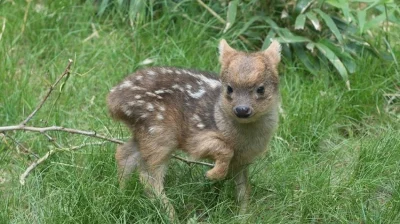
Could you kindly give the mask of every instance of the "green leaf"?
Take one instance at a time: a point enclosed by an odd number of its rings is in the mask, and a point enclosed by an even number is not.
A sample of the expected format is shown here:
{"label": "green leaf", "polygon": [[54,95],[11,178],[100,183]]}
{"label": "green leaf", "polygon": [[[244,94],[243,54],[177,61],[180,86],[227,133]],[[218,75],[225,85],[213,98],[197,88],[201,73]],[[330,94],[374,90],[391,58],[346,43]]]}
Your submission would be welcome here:
{"label": "green leaf", "polygon": [[302,30],[303,30],[305,25],[306,15],[302,14],[298,15],[300,16],[297,16],[295,23],[295,30],[301,29]]}
{"label": "green leaf", "polygon": [[343,6],[341,5],[343,1],[333,0],[327,0],[324,2],[332,6],[337,8],[341,8]]}
{"label": "green leaf", "polygon": [[266,22],[275,30],[281,29],[280,28],[276,23],[276,22],[271,19],[272,18],[267,17],[263,19],[266,21],[264,22]]}
{"label": "green leaf", "polygon": [[234,0],[229,2],[227,16],[227,22],[225,28],[223,32],[224,34],[234,23],[236,18],[237,10],[238,0]]}
{"label": "green leaf", "polygon": [[296,4],[295,9],[296,14],[303,14],[307,9],[313,2],[312,0],[298,0]]}
{"label": "green leaf", "polygon": [[278,33],[279,34],[279,38],[277,38],[278,42],[283,43],[294,43],[305,42],[309,42],[311,41],[307,38],[302,36],[299,36],[295,35],[288,30],[289,29],[284,28],[282,29],[280,29]]}
{"label": "green leaf", "polygon": [[267,48],[271,43],[271,39],[275,37],[276,36],[276,32],[275,34],[274,30],[271,29],[268,33],[266,37],[264,39],[263,44],[261,49],[263,49],[263,50]]}
{"label": "green leaf", "polygon": [[255,17],[250,17],[252,18],[243,25],[242,29],[240,29],[237,33],[237,35],[240,35],[244,33],[254,22],[259,21],[264,21],[265,18],[262,16],[253,16]]}
{"label": "green leaf", "polygon": [[366,21],[366,10],[359,10],[361,11],[357,11],[358,26],[359,28],[359,34],[363,34],[364,33],[364,29]]}
{"label": "green leaf", "polygon": [[324,45],[334,52],[341,60],[349,73],[354,73],[356,69],[356,64],[353,57],[347,52],[345,48],[338,46],[326,39],[322,40],[319,42]]}
{"label": "green leaf", "polygon": [[319,62],[313,57],[310,57],[304,49],[304,45],[296,43],[294,44],[292,44],[292,45],[294,52],[299,60],[303,63],[309,72],[310,72],[314,75],[318,75],[318,71],[320,70],[319,66]]}
{"label": "green leaf", "polygon": [[348,77],[348,73],[343,63],[342,62],[333,51],[328,48],[328,47],[321,43],[316,43],[315,45],[324,56],[329,60],[339,73],[343,79],[346,83],[347,88],[350,89],[350,85]]}
{"label": "green leaf", "polygon": [[365,30],[369,30],[373,28],[378,27],[380,26],[382,22],[386,20],[386,15],[383,13],[378,16],[376,16],[372,19],[365,23],[364,28]]}
{"label": "green leaf", "polygon": [[316,15],[312,12],[307,12],[306,14],[307,18],[311,21],[313,25],[316,30],[321,31],[321,28],[320,23]]}
{"label": "green leaf", "polygon": [[326,24],[329,28],[331,32],[335,35],[336,39],[341,43],[343,42],[343,38],[340,32],[335,23],[329,15],[328,15],[324,12],[319,9],[315,9],[315,13],[316,11],[322,18]]}

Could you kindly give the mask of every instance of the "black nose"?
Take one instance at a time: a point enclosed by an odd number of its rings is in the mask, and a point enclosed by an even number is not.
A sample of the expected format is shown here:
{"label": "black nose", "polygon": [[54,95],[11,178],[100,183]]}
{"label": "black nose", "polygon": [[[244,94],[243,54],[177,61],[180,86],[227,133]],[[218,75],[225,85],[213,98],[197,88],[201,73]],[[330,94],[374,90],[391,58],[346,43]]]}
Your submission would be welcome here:
{"label": "black nose", "polygon": [[237,117],[242,118],[246,118],[250,116],[252,112],[250,108],[251,107],[243,106],[238,106],[234,108],[234,112]]}

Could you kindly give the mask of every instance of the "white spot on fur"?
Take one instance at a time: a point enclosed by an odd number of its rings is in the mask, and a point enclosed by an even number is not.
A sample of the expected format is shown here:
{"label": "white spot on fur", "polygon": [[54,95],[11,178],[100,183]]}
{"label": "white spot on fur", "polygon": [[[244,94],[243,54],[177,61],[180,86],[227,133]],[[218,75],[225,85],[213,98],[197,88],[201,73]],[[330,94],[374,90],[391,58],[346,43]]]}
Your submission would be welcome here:
{"label": "white spot on fur", "polygon": [[221,84],[218,80],[217,80],[209,78],[208,78],[205,76],[201,74],[195,74],[191,72],[188,72],[186,71],[189,75],[198,79],[208,84],[210,87],[214,89],[222,85]]}
{"label": "white spot on fur", "polygon": [[172,70],[168,69],[166,69],[166,71],[167,73],[172,74],[174,72]]}
{"label": "white spot on fur", "polygon": [[156,117],[158,121],[159,119],[160,121],[164,119],[163,115],[158,113]]}
{"label": "white spot on fur", "polygon": [[141,106],[146,102],[142,100],[137,100],[139,101],[136,101],[139,107],[140,106]]}
{"label": "white spot on fur", "polygon": [[171,87],[174,89],[179,90],[182,92],[185,90],[180,86],[181,85],[175,84]]}
{"label": "white spot on fur", "polygon": [[197,126],[198,128],[202,129],[206,126],[202,123],[198,123]]}
{"label": "white spot on fur", "polygon": [[157,90],[153,92],[156,94],[162,94],[166,92],[163,90]]}
{"label": "white spot on fur", "polygon": [[194,114],[192,118],[194,121],[201,122],[201,118],[196,114]]}
{"label": "white spot on fur", "polygon": [[146,113],[142,115],[138,118],[140,119],[144,119],[148,117],[149,115]]}
{"label": "white spot on fur", "polygon": [[176,70],[175,73],[179,75],[182,74],[179,70]]}
{"label": "white spot on fur", "polygon": [[143,97],[140,95],[135,95],[135,97],[133,98],[137,99],[141,99]]}
{"label": "white spot on fur", "polygon": [[193,87],[189,84],[185,84],[187,85],[185,87],[189,90]]}
{"label": "white spot on fur", "polygon": [[110,90],[111,94],[113,92],[115,92],[116,88],[115,87]]}
{"label": "white spot on fur", "polygon": [[161,105],[159,107],[160,112],[161,111],[165,111],[165,107]]}
{"label": "white spot on fur", "polygon": [[155,71],[151,70],[150,70],[146,72],[148,73],[146,74],[153,76],[157,74]]}
{"label": "white spot on fur", "polygon": [[128,80],[124,81],[119,87],[119,90],[123,90],[121,89],[132,87],[133,83],[131,82],[133,81]]}
{"label": "white spot on fur", "polygon": [[166,68],[162,68],[160,69],[161,73],[165,74],[166,72],[167,74],[167,69]]}
{"label": "white spot on fur", "polygon": [[149,127],[148,131],[150,134],[154,134],[157,128],[158,127]]}
{"label": "white spot on fur", "polygon": [[133,106],[138,102],[135,101],[131,101],[127,103],[129,106]]}
{"label": "white spot on fur", "polygon": [[198,99],[202,97],[206,92],[202,87],[201,89],[200,89],[196,92],[194,92],[194,93],[188,90],[187,92],[189,95],[191,97],[195,99]]}
{"label": "white spot on fur", "polygon": [[133,112],[131,112],[133,111],[129,109],[131,108],[127,105],[123,105],[125,106],[122,106],[122,111],[128,116],[132,115]]}
{"label": "white spot on fur", "polygon": [[136,76],[135,80],[136,79],[138,81],[142,80],[143,78],[143,76]]}
{"label": "white spot on fur", "polygon": [[169,94],[175,93],[171,90],[167,89],[164,91],[167,93],[171,93]]}
{"label": "white spot on fur", "polygon": [[151,92],[146,92],[145,94],[152,97],[157,97],[157,95]]}
{"label": "white spot on fur", "polygon": [[161,133],[163,130],[164,129],[158,126],[151,126],[150,128],[149,126],[148,132],[151,134]]}
{"label": "white spot on fur", "polygon": [[147,103],[147,105],[146,109],[151,112],[154,111],[154,107],[151,103]]}
{"label": "white spot on fur", "polygon": [[130,88],[131,90],[136,91],[140,91],[145,90],[147,89],[138,86],[134,86]]}
{"label": "white spot on fur", "polygon": [[157,95],[157,99],[163,99],[163,97]]}

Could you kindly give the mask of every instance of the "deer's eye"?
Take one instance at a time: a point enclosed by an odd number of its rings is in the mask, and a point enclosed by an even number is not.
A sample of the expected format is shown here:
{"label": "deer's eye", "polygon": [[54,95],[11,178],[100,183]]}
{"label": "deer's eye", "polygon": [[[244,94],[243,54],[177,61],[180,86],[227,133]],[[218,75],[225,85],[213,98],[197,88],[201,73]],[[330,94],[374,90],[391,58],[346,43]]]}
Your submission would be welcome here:
{"label": "deer's eye", "polygon": [[263,95],[265,92],[265,87],[261,86],[259,87],[258,87],[256,91],[257,91],[258,94]]}
{"label": "deer's eye", "polygon": [[226,90],[228,95],[232,94],[233,90],[233,88],[229,85],[227,85],[227,89]]}

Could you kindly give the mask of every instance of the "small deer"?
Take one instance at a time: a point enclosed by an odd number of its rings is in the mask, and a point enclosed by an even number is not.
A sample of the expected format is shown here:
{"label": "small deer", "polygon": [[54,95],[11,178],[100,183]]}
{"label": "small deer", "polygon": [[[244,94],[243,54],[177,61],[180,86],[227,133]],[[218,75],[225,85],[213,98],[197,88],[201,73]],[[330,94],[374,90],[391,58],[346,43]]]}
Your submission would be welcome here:
{"label": "small deer", "polygon": [[110,113],[112,117],[125,123],[134,135],[131,140],[123,145],[117,147],[115,157],[117,162],[120,184],[123,188],[126,181],[138,167],[140,180],[147,191],[160,198],[169,213],[170,218],[174,219],[174,209],[165,194],[163,183],[168,161],[175,150],[180,149],[196,159],[210,159],[216,162],[214,167],[206,172],[206,178],[213,180],[223,180],[227,175],[234,178],[237,190],[237,199],[240,205],[240,213],[245,213],[249,201],[250,187],[248,179],[248,166],[265,150],[278,123],[278,113],[280,100],[279,87],[279,78],[277,68],[280,61],[280,44],[274,40],[265,51],[250,53],[237,51],[229,46],[225,40],[221,40],[219,46],[219,59],[221,66],[220,79],[211,73],[172,67],[156,67],[140,70],[124,79],[121,83],[111,90],[107,100]]}

